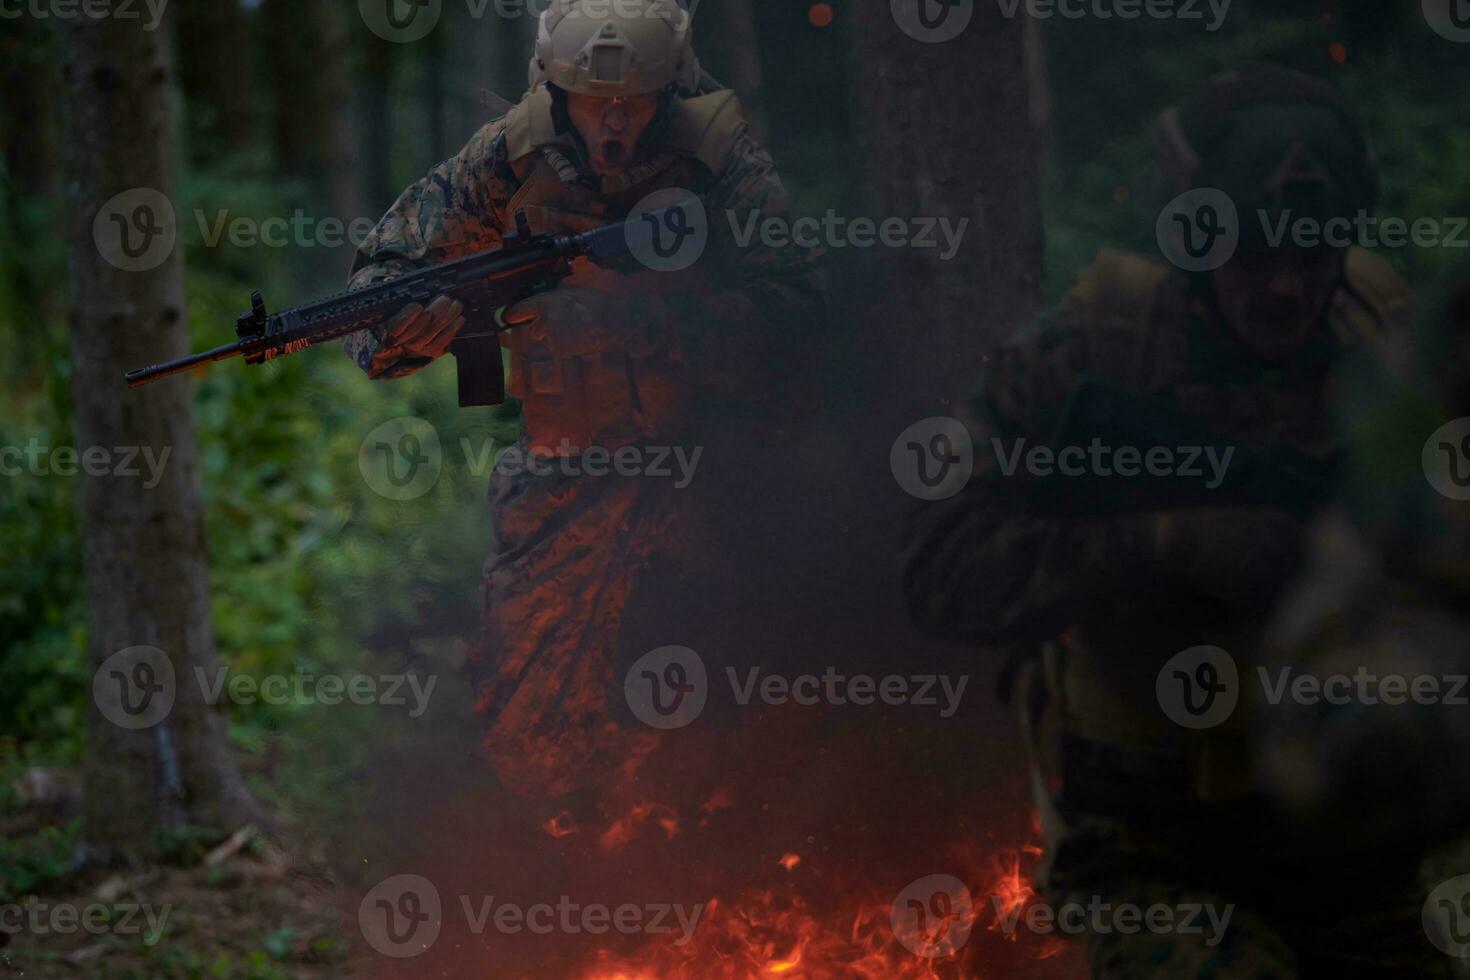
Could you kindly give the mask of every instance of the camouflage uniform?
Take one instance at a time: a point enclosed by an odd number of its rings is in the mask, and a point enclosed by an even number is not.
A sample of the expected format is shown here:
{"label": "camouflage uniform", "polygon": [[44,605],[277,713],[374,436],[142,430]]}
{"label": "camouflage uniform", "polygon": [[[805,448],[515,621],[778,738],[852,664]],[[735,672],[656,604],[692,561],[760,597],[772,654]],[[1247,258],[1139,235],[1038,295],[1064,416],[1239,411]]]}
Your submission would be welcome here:
{"label": "camouflage uniform", "polygon": [[[809,251],[736,243],[730,228],[786,210],[787,199],[769,154],[750,137],[733,94],[725,90],[674,98],[628,170],[616,178],[589,175],[576,135],[556,124],[553,97],[542,85],[401,196],[360,250],[350,284],[356,287],[390,278],[408,269],[497,245],[517,210],[524,210],[534,233],[580,231],[619,219],[656,189],[679,188],[698,194],[709,217],[709,243],[699,263],[681,272],[644,271],[618,279],[580,259],[563,285],[610,288],[633,311],[646,293],[657,293],[673,320],[638,319],[594,348],[555,342],[555,329],[502,334],[510,362],[509,393],[522,401],[523,433],[518,449],[558,456],[644,445],[691,445],[715,406],[752,390],[758,368],[768,371],[821,311]],[[634,588],[655,558],[673,560],[690,550],[689,494],[677,495],[668,479],[516,474],[497,469],[488,490],[495,537],[484,575],[484,639],[475,662],[488,674],[478,705],[489,726],[484,751],[509,785],[529,793],[561,793],[627,760],[631,745],[608,730],[606,706],[623,617]],[[346,351],[374,378],[400,377],[424,367],[423,359],[394,357],[379,329],[350,337]]]}
{"label": "camouflage uniform", "polygon": [[[1157,261],[1105,249],[1058,306],[989,358],[967,420],[975,446],[975,473],[959,495],[917,509],[905,578],[912,615],[928,630],[1012,651],[1004,686],[1019,708],[1031,758],[1033,790],[1042,819],[1045,855],[1039,878],[1049,900],[1061,902],[1236,906],[1225,935],[1095,931],[1086,936],[1094,976],[1112,978],[1420,976],[1444,963],[1423,941],[1411,872],[1363,860],[1361,877],[1306,854],[1300,836],[1259,799],[1248,721],[1256,709],[1249,684],[1241,684],[1242,705],[1219,727],[1193,731],[1175,724],[1160,710],[1155,681],[1167,660],[1187,648],[1211,644],[1232,653],[1244,679],[1260,659],[1269,613],[1301,556],[1307,518],[1300,508],[1235,496],[1092,511],[1037,506],[1037,500],[1066,500],[1065,477],[1003,472],[1000,457],[1019,441],[1053,448],[1078,392],[1093,384],[1163,404],[1243,451],[1264,458],[1280,452],[1327,465],[1339,448],[1328,403],[1337,364],[1409,316],[1408,290],[1382,259],[1355,247],[1345,255],[1342,280],[1306,342],[1288,361],[1266,362],[1224,322],[1208,276],[1183,273]],[[1312,896],[1354,894],[1353,907]]]}

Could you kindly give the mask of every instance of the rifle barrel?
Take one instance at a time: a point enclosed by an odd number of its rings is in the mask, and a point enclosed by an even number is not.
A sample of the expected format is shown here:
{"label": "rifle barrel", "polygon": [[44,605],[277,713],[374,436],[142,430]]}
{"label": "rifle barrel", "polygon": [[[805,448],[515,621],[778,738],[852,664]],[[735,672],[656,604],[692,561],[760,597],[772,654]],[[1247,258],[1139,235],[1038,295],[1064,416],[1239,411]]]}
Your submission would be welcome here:
{"label": "rifle barrel", "polygon": [[241,352],[242,342],[236,341],[209,350],[189,355],[185,357],[149,366],[125,373],[125,379],[130,387],[140,387],[158,379],[186,371],[203,364],[238,356]]}

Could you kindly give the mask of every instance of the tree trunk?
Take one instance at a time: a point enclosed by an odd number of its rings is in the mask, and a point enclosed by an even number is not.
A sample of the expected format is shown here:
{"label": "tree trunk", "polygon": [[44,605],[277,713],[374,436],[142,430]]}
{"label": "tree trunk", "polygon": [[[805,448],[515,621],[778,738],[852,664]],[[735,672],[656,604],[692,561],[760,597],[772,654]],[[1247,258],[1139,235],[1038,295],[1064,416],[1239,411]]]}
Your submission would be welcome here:
{"label": "tree trunk", "polygon": [[272,140],[277,164],[284,176],[305,180],[314,200],[297,202],[313,215],[350,221],[360,208],[352,128],[352,81],[348,11],[340,0],[316,0],[305,4],[284,0],[264,0],[261,11],[272,105]]}
{"label": "tree trunk", "polygon": [[56,331],[35,328],[62,321],[62,291],[48,260],[49,250],[34,248],[33,243],[53,234],[59,210],[54,204],[59,188],[59,116],[52,90],[57,71],[56,34],[45,21],[23,16],[0,39],[0,84],[4,91],[5,111],[0,113],[0,219],[6,224],[0,231],[0,250],[8,253],[0,271],[10,281],[0,286],[0,293],[8,292],[14,307],[1,310],[0,339],[7,347],[7,363],[0,371],[0,381],[8,385],[35,384],[38,365],[51,364],[60,341]]}
{"label": "tree trunk", "polygon": [[[974,3],[972,20],[957,37],[936,43],[920,42],[900,29],[887,2],[857,6],[852,40],[857,129],[866,161],[869,214],[877,217],[970,219],[957,253],[945,260],[942,235],[938,248],[873,249],[873,258],[886,266],[875,279],[884,285],[882,336],[866,338],[882,353],[892,383],[948,396],[967,391],[978,375],[984,351],[1019,327],[1039,307],[1042,257],[1039,174],[1046,122],[1039,38],[1031,18],[1004,18],[993,5]],[[951,18],[963,8],[950,7]]]}
{"label": "tree trunk", "polygon": [[391,169],[394,131],[390,95],[396,61],[397,45],[383,40],[367,31],[358,31],[355,35],[359,42],[356,92],[360,152],[359,171],[364,214],[376,218],[384,214],[396,199],[401,188],[395,187]]}
{"label": "tree trunk", "polygon": [[761,65],[761,49],[750,0],[720,0],[718,6],[710,0],[707,5],[697,8],[694,26],[696,48],[709,57],[713,73],[737,93],[751,127],[752,135],[763,144],[767,142],[768,132],[761,89],[763,77]]}
{"label": "tree trunk", "polygon": [[177,57],[180,86],[185,95],[187,139],[191,160],[204,163],[229,162],[251,149],[258,118],[249,18],[240,0],[192,0],[176,7]]}
{"label": "tree trunk", "polygon": [[[163,201],[176,199],[175,134],[171,110],[171,80],[164,31],[143,32],[133,18],[82,18],[67,29],[68,181],[72,219],[68,235],[75,440],[78,453],[108,453],[107,475],[81,477],[80,525],[84,535],[89,652],[101,679],[95,692],[148,680],[130,664],[106,663],[116,652],[142,645],[158,648],[167,657],[154,676],[164,682],[162,694],[130,687],[125,696],[148,709],[169,704],[166,675],[171,668],[176,691],[171,708],[151,727],[120,724],[115,703],[93,696],[86,770],[86,840],[96,856],[140,856],[155,828],[185,825],[229,829],[260,818],[227,741],[225,711],[206,704],[195,668],[212,678],[218,664],[212,625],[191,385],[180,378],[131,392],[122,381],[124,369],[182,354],[188,345],[181,250],[170,245],[174,221]],[[127,447],[139,447],[164,462],[151,489],[136,473],[151,473]]]}

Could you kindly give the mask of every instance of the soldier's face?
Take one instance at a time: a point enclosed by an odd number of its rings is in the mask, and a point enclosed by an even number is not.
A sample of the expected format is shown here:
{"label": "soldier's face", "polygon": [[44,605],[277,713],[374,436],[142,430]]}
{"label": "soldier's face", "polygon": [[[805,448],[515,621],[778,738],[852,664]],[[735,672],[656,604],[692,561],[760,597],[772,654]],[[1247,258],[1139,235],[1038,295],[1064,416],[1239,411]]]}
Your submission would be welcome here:
{"label": "soldier's face", "polygon": [[1285,359],[1301,348],[1324,313],[1341,278],[1345,250],[1336,248],[1302,249],[1269,248],[1237,254],[1224,266],[1212,273],[1217,302],[1224,319],[1240,338],[1259,355],[1274,360]]}
{"label": "soldier's face", "polygon": [[567,93],[567,105],[570,119],[588,149],[594,170],[601,175],[614,175],[622,172],[632,162],[639,141],[657,113],[658,95],[653,93],[625,98],[609,98],[578,93]]}

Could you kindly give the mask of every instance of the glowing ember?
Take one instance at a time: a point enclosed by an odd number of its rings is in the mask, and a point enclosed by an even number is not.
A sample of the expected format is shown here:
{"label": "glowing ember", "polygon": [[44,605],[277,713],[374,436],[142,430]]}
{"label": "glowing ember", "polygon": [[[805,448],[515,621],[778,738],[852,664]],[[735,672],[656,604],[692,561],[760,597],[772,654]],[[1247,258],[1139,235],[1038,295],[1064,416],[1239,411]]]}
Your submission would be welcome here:
{"label": "glowing ember", "polygon": [[573,835],[579,831],[579,827],[574,817],[568,811],[563,810],[542,825],[546,832],[551,836],[558,839]]}
{"label": "glowing ember", "polygon": [[[948,956],[925,956],[912,950],[934,952],[938,933],[952,929],[964,937],[982,914],[998,916],[989,929],[999,929],[999,916],[1015,913],[1037,897],[1023,870],[1023,857],[1040,853],[1031,846],[990,858],[991,871],[970,875],[965,885],[976,898],[953,907],[951,916],[929,916],[910,937],[895,934],[894,896],[867,892],[865,897],[824,888],[810,899],[801,894],[817,880],[809,874],[791,876],[782,887],[753,890],[726,904],[711,898],[692,940],[681,947],[671,940],[654,943],[627,956],[600,949],[593,964],[577,980],[757,980],[775,976],[822,980],[932,980],[988,977],[978,943],[972,940]],[[1049,958],[1062,950],[1061,942],[1047,942],[1034,951],[1034,959]],[[802,858],[789,852],[774,863],[788,872],[795,872]]]}
{"label": "glowing ember", "polygon": [[615,850],[622,847],[632,840],[639,827],[651,819],[662,828],[667,838],[671,839],[679,833],[680,828],[677,814],[671,807],[654,803],[642,803],[637,805],[626,815],[614,821],[599,839],[599,843],[605,850]]}

